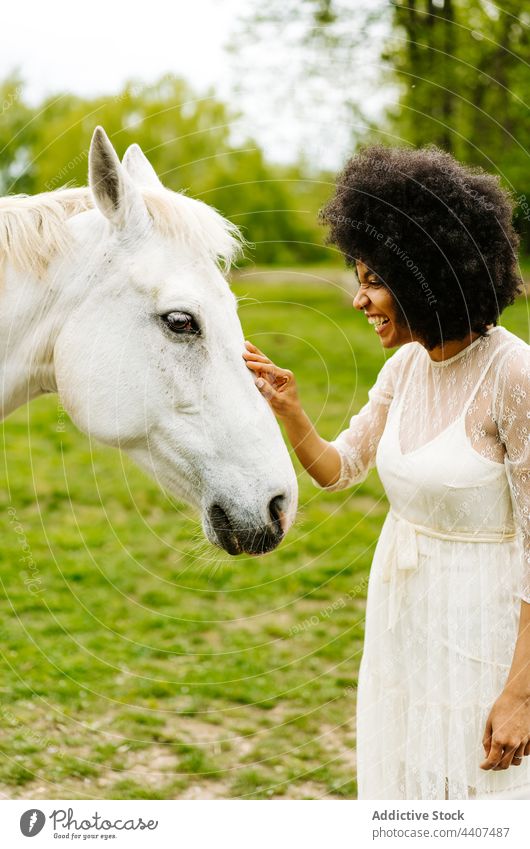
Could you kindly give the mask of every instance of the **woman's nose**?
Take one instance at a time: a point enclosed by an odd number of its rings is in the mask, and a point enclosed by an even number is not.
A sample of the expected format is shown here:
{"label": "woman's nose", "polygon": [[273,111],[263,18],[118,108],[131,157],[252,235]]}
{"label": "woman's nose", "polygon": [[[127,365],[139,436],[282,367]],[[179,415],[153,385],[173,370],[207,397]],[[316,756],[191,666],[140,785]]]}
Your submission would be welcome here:
{"label": "woman's nose", "polygon": [[353,307],[359,310],[364,309],[369,301],[369,298],[360,289],[355,295],[352,302]]}

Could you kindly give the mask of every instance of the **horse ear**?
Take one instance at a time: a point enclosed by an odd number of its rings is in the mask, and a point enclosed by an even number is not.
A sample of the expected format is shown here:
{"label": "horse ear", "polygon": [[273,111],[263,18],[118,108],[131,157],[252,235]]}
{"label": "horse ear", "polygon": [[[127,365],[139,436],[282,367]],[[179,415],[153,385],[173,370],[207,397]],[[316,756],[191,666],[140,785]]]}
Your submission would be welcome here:
{"label": "horse ear", "polygon": [[122,166],[114,149],[103,128],[98,126],[93,133],[89,153],[89,184],[97,206],[113,225],[121,229],[133,223],[147,223],[148,215],[142,196]]}
{"label": "horse ear", "polygon": [[159,188],[163,187],[153,167],[143,152],[138,144],[131,144],[126,151],[122,160],[122,164],[129,175],[135,184],[147,188]]}

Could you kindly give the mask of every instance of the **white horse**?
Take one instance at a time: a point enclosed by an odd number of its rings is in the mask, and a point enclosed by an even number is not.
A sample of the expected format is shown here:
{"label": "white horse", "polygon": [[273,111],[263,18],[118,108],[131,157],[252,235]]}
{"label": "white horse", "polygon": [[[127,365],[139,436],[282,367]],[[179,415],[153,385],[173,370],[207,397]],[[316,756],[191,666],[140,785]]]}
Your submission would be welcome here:
{"label": "white horse", "polygon": [[60,190],[31,197],[0,198],[0,418],[42,393],[58,392],[62,406],[81,430],[107,444],[124,450],[172,494],[199,508],[207,539],[231,553],[261,554],[276,547],[295,518],[297,499],[296,476],[274,415],[255,385],[243,359],[244,339],[237,313],[237,302],[218,265],[228,265],[239,246],[237,229],[206,204],[164,188],[139,146],[130,146],[121,162],[101,127],[94,131],[89,154],[89,188]]}

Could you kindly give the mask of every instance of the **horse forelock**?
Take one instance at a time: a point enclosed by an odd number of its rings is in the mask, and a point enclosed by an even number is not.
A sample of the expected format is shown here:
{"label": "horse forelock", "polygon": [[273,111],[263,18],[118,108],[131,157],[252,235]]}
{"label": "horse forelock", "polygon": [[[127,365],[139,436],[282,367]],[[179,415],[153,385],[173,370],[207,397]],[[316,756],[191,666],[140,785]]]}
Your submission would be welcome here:
{"label": "horse forelock", "polygon": [[214,209],[201,201],[167,189],[159,189],[143,188],[141,192],[149,214],[153,221],[155,228],[164,235],[181,240],[198,253],[204,253],[227,269],[240,252],[244,244],[244,240],[238,228]]}
{"label": "horse forelock", "polygon": [[[39,278],[44,275],[50,261],[58,254],[65,254],[70,244],[70,233],[65,223],[75,215],[94,208],[93,195],[88,187],[75,188],[65,188],[35,195],[13,195],[0,198],[0,262],[9,259],[18,271],[34,272]],[[241,250],[244,241],[237,227],[211,207],[202,202],[164,188],[158,189],[140,188],[141,193],[155,229],[162,234],[178,240],[199,254],[206,255],[227,269]]]}

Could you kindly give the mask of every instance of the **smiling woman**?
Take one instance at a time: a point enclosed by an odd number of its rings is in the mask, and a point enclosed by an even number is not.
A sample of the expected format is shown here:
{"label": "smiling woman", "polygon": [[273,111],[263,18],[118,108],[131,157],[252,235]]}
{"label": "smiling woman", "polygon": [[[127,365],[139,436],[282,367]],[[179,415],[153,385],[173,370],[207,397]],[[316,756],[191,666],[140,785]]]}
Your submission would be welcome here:
{"label": "smiling woman", "polygon": [[[363,310],[369,322],[380,336],[384,336],[382,343],[385,347],[394,347],[397,343],[386,331],[396,332],[397,322],[397,311],[395,307],[395,301],[389,290],[375,272],[371,271],[362,261],[358,261],[354,264],[359,283],[359,289],[353,301],[353,306]],[[368,302],[372,306],[368,312]]]}
{"label": "smiling woman", "polygon": [[471,332],[484,334],[520,291],[520,277],[517,264],[518,239],[512,224],[512,203],[497,178],[477,168],[464,167],[448,154],[435,147],[413,150],[375,145],[364,149],[349,161],[338,177],[335,195],[321,212],[321,221],[329,227],[329,242],[337,245],[350,266],[360,261],[390,290],[395,302],[397,321],[407,327],[409,338],[418,339],[429,351],[451,340],[463,339]]}
{"label": "smiling woman", "polygon": [[[353,300],[353,306],[357,309],[362,310],[378,335],[384,348],[392,348],[413,340],[422,341],[412,328],[406,326],[394,296],[378,275],[369,269],[364,262],[357,260],[354,265],[359,283],[359,288]],[[430,349],[430,358],[436,361],[452,356],[461,350],[480,334],[471,331],[462,339],[445,340],[445,344]],[[490,329],[493,325],[489,324],[486,329]]]}
{"label": "smiling woman", "polygon": [[[321,215],[330,227],[330,237],[356,269],[360,284],[352,305],[365,313],[385,349],[399,348],[384,364],[364,406],[331,443],[319,436],[300,404],[293,372],[278,367],[249,342],[244,356],[262,392],[283,424],[297,454],[317,486],[333,492],[362,482],[375,464],[391,504],[373,558],[368,591],[364,652],[358,678],[357,722],[359,799],[530,798],[530,716],[530,446],[528,424],[530,389],[530,346],[496,322],[519,289],[516,259],[517,238],[511,224],[512,203],[493,176],[467,169],[439,150],[386,149],[376,146],[353,157],[339,177],[336,194]],[[418,281],[417,270],[421,265],[433,300]]]}

